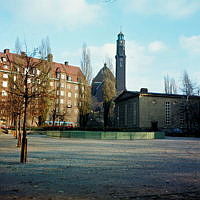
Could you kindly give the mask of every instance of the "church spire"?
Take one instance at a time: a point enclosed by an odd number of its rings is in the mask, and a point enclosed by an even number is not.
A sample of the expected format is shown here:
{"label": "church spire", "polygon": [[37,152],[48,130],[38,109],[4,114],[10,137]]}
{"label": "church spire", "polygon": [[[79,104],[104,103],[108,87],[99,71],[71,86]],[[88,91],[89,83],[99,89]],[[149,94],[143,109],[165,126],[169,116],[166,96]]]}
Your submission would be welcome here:
{"label": "church spire", "polygon": [[117,45],[116,56],[115,55],[116,61],[116,87],[118,94],[126,89],[126,62],[125,47],[125,43],[124,34],[120,31],[119,35],[118,33]]}

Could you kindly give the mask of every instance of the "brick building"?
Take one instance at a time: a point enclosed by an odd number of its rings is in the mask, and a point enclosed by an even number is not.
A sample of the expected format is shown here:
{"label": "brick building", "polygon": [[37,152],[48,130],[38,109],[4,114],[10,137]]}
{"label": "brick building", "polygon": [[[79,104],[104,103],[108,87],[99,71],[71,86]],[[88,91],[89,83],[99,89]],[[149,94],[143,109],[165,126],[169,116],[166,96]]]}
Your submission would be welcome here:
{"label": "brick building", "polygon": [[[71,124],[75,126],[78,124],[79,112],[79,100],[80,100],[79,96],[80,92],[83,88],[80,82],[84,77],[79,67],[74,66],[70,65],[66,61],[64,64],[53,62],[53,55],[49,54],[48,56],[48,60],[51,64],[50,79],[50,90],[55,92],[55,99],[53,105],[48,114],[47,121],[48,124],[52,124],[54,114],[55,118],[55,124]],[[10,53],[9,49],[5,49],[3,53],[0,53],[0,92],[1,106],[3,101],[6,101],[7,96],[8,96],[7,92],[9,75],[10,71],[10,64],[7,59],[8,57],[12,59],[11,60],[15,58],[16,54]],[[6,116],[1,112],[1,118]]]}

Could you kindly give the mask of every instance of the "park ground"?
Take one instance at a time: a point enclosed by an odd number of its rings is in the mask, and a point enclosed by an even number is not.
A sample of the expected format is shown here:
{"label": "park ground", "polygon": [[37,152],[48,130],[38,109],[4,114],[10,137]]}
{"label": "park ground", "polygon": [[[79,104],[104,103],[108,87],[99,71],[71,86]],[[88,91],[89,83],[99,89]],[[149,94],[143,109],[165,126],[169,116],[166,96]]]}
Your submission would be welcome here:
{"label": "park ground", "polygon": [[56,138],[49,137],[42,135],[28,135],[28,160],[27,164],[19,164],[19,148],[16,148],[16,139],[11,135],[0,135],[0,199],[12,200],[10,199],[29,200],[37,199],[46,200],[55,200],[59,199],[64,200],[124,200],[135,199],[139,200],[164,199],[185,199],[200,199],[200,139],[194,138],[180,138],[170,137],[160,140],[94,140],[78,139]]}

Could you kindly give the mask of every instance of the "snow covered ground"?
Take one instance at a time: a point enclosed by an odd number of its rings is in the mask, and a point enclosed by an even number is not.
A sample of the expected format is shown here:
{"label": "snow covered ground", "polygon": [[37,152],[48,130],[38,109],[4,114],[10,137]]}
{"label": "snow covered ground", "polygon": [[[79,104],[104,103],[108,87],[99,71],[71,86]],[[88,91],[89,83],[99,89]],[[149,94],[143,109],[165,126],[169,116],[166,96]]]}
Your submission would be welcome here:
{"label": "snow covered ground", "polygon": [[51,200],[56,199],[79,200],[86,200],[90,199],[107,200],[118,199],[122,200],[133,199],[200,199],[200,139],[192,138],[174,138],[170,137],[160,140],[94,140],[55,138],[39,135],[28,135],[28,164],[19,164],[19,150],[16,146],[16,139],[11,135],[0,135],[0,200],[9,199],[40,199]]}

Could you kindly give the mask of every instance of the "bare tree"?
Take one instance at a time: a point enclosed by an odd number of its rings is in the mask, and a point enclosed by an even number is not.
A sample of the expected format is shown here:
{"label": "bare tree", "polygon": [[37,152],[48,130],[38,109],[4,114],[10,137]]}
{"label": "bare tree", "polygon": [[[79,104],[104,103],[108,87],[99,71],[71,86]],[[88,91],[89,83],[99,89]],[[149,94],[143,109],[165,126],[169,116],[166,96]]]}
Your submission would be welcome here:
{"label": "bare tree", "polygon": [[86,79],[89,84],[91,83],[92,75],[92,67],[91,63],[90,50],[88,49],[86,44],[85,43],[83,44],[82,53],[81,66],[81,70],[84,75]]}
{"label": "bare tree", "polygon": [[168,94],[177,94],[177,86],[174,78],[170,78],[168,75],[164,77],[164,83],[165,93]]}
{"label": "bare tree", "polygon": [[107,56],[106,55],[105,62],[107,66],[114,75],[113,59]]}
{"label": "bare tree", "polygon": [[185,71],[183,72],[182,85],[181,89],[183,93],[184,94],[188,96],[194,95],[196,93],[196,89],[197,89],[196,85],[190,78],[188,73],[186,72],[188,71]]}
{"label": "bare tree", "polygon": [[7,92],[11,94],[11,99],[18,98],[23,104],[23,110],[22,108],[23,116],[23,133],[21,150],[20,163],[26,163],[26,158],[27,150],[26,152],[27,144],[26,134],[27,121],[29,117],[28,113],[31,104],[35,103],[34,109],[39,109],[39,101],[40,99],[48,96],[49,84],[49,75],[51,68],[49,62],[43,59],[38,59],[34,58],[37,54],[41,54],[35,50],[28,56],[27,53],[23,53],[20,55],[7,55],[7,59],[11,68],[9,79],[10,85]]}
{"label": "bare tree", "polygon": [[16,54],[20,54],[22,50],[21,42],[20,41],[19,37],[17,37],[15,43],[15,52]]}
{"label": "bare tree", "polygon": [[81,68],[82,74],[79,75],[80,80],[79,93],[79,117],[80,125],[81,127],[85,127],[87,124],[88,119],[91,109],[90,110],[91,100],[91,88],[89,84],[91,83],[92,75],[92,69],[90,56],[90,52],[86,45],[87,44],[84,44],[82,50]]}
{"label": "bare tree", "polygon": [[47,56],[51,54],[50,41],[48,36],[44,39],[42,39],[41,44],[39,48],[40,57],[43,59],[47,59]]}

